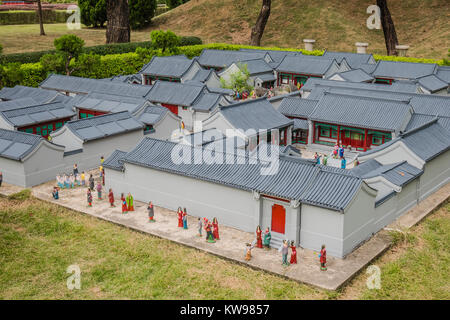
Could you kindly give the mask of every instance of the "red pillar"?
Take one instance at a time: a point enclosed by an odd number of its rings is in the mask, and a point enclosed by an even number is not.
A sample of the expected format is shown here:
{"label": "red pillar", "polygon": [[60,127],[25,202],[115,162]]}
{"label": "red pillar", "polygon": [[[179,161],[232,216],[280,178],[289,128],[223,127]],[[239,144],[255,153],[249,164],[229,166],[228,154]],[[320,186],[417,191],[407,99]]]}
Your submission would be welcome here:
{"label": "red pillar", "polygon": [[338,125],[337,128],[338,133],[337,136],[337,143],[340,144],[340,139],[341,141],[340,136],[340,125]]}
{"label": "red pillar", "polygon": [[367,141],[368,133],[368,129],[365,129],[364,134],[364,151],[368,150],[367,149]]}
{"label": "red pillar", "polygon": [[315,126],[315,122],[313,122],[313,133],[312,131],[313,139],[313,143],[314,145],[316,136],[315,135],[316,131],[315,128],[316,130]]}

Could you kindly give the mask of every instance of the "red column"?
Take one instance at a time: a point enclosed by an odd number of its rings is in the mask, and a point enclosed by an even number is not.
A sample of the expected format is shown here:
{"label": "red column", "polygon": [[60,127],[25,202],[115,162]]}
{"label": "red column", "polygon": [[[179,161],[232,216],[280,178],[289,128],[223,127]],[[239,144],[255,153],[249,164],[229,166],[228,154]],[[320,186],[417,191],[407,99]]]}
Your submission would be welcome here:
{"label": "red column", "polygon": [[368,129],[365,129],[364,134],[364,151],[368,150],[367,149],[367,141],[368,133]]}
{"label": "red column", "polygon": [[338,133],[337,136],[337,143],[340,144],[340,139],[341,141],[340,136],[340,125],[338,125],[337,128]]}
{"label": "red column", "polygon": [[316,134],[315,126],[315,122],[313,122],[313,133],[312,131],[313,139],[313,145],[315,142],[315,137],[316,139],[315,132]]}

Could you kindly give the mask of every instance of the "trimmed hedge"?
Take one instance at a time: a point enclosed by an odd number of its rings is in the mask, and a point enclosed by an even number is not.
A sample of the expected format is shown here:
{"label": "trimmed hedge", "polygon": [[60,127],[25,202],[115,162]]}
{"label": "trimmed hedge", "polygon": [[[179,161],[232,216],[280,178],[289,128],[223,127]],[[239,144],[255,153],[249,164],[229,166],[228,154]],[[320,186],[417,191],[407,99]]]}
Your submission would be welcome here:
{"label": "trimmed hedge", "polygon": [[[137,73],[148,60],[142,60],[138,54],[134,52],[106,55],[100,57],[101,63],[93,68],[92,70],[80,72],[74,72],[73,75],[77,76],[93,78],[106,78],[121,74],[132,74]],[[234,50],[238,50],[242,48],[249,48],[269,50],[283,50],[298,51],[305,54],[316,55],[322,55],[323,51],[317,50],[310,52],[300,49],[287,49],[272,47],[256,47],[239,45],[219,44],[196,45],[179,47],[179,53],[191,58],[199,55],[203,49]],[[17,83],[11,82],[15,85],[22,85],[36,87],[46,78],[47,74],[39,62],[37,63],[31,63],[23,64],[19,67],[22,74],[22,80]],[[400,61],[443,64],[442,60],[423,59],[413,58],[376,56],[375,58],[379,60]]]}
{"label": "trimmed hedge", "polygon": [[[38,12],[34,11],[0,11],[0,25],[7,25],[30,24],[35,24],[39,23]],[[60,23],[65,23],[71,14],[61,10],[43,10],[43,20],[45,24]]]}
{"label": "trimmed hedge", "polygon": [[[151,41],[145,41],[143,42],[135,42],[125,43],[109,44],[87,47],[83,47],[83,53],[92,54],[97,54],[102,56],[112,54],[119,54],[133,52],[139,47],[147,48],[151,48]],[[35,63],[40,61],[40,58],[46,54],[54,54],[56,50],[48,50],[44,51],[21,53],[4,55],[0,61],[2,64],[19,62],[17,63]],[[191,36],[181,37],[180,42],[182,46],[194,45],[198,45],[202,44],[202,40],[200,38]]]}

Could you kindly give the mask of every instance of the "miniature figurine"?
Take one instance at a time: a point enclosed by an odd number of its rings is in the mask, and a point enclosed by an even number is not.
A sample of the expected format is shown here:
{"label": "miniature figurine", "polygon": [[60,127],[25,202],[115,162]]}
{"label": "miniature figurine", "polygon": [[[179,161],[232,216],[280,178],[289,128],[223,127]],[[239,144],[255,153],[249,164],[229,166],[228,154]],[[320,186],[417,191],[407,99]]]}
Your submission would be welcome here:
{"label": "miniature figurine", "polygon": [[85,180],[86,176],[85,178],[85,172],[83,171],[81,175],[81,182],[82,186],[85,186],[86,184]]}
{"label": "miniature figurine", "polygon": [[287,262],[287,258],[289,250],[289,246],[287,240],[283,240],[282,246],[281,246],[279,250],[282,254],[282,265],[289,266],[289,263]]}
{"label": "miniature figurine", "polygon": [[100,162],[101,166],[103,166],[104,160],[104,156],[101,156],[100,158]]}
{"label": "miniature figurine", "polygon": [[245,258],[246,261],[250,261],[252,256],[251,254],[251,250],[255,247],[252,244],[248,243],[246,243]]}
{"label": "miniature figurine", "polygon": [[68,176],[64,174],[64,187],[68,189],[69,187],[70,189],[70,180],[69,176]]}
{"label": "miniature figurine", "polygon": [[89,181],[89,188],[93,190],[94,188],[94,179],[92,174],[90,174]]}
{"label": "miniature figurine", "polygon": [[75,176],[72,174],[71,173],[69,180],[70,178],[70,188],[74,188],[75,186]]}
{"label": "miniature figurine", "polygon": [[147,208],[149,220],[149,222],[155,222],[154,217],[154,208],[152,202],[150,201],[148,206]]}
{"label": "miniature figurine", "polygon": [[96,188],[97,188],[98,199],[101,200],[102,200],[102,185],[99,181]]}
{"label": "miniature figurine", "polygon": [[354,162],[354,166],[358,166],[360,163],[357,157],[356,157]]}
{"label": "miniature figurine", "polygon": [[271,235],[269,227],[268,226],[264,234],[264,239],[263,243],[265,248],[269,249],[270,247]]}
{"label": "miniature figurine", "polygon": [[339,157],[342,157],[340,158],[344,157],[344,148],[341,146],[339,149]]}
{"label": "miniature figurine", "polygon": [[59,198],[58,186],[57,188],[56,185],[53,189],[52,195],[55,200],[58,200]]}
{"label": "miniature figurine", "polygon": [[75,180],[76,186],[80,186],[81,184],[81,176],[78,172],[75,177]]}
{"label": "miniature figurine", "polygon": [[212,224],[213,226],[213,235],[216,240],[220,240],[219,234],[219,230],[218,221],[216,217],[214,217],[213,220]]}
{"label": "miniature figurine", "polygon": [[325,245],[322,245],[321,250],[319,255],[321,267],[322,272],[327,270],[326,263],[326,252]]}
{"label": "miniature figurine", "polygon": [[183,227],[183,213],[181,207],[179,207],[177,211],[178,219],[178,227]]}
{"label": "miniature figurine", "polygon": [[3,175],[1,171],[0,172],[0,188],[3,180]]}
{"label": "miniature figurine", "polygon": [[316,152],[315,151],[314,157],[316,161],[316,164],[320,164],[320,155]]}
{"label": "miniature figurine", "polygon": [[59,188],[62,189],[64,188],[64,182],[61,176],[61,175],[58,174],[56,177],[56,181]]}
{"label": "miniature figurine", "polygon": [[212,225],[210,221],[208,221],[205,228],[207,234],[206,241],[210,243],[214,243],[216,242],[213,235],[212,230]]}
{"label": "miniature figurine", "polygon": [[262,241],[262,231],[259,225],[258,224],[256,231],[256,247],[259,248],[263,248]]}
{"label": "miniature figurine", "polygon": [[338,154],[339,146],[339,145],[340,144],[336,143],[333,150],[333,157],[336,158]]}
{"label": "miniature figurine", "polygon": [[92,207],[92,203],[93,197],[92,199],[91,189],[88,188],[87,193],[87,198],[88,206],[91,207]]}
{"label": "miniature figurine", "polygon": [[342,169],[346,169],[346,160],[343,156],[341,159],[341,167]]}
{"label": "miniature figurine", "polygon": [[75,177],[78,173],[78,169],[77,164],[74,164],[73,169],[73,174]]}
{"label": "miniature figurine", "polygon": [[114,202],[114,195],[112,190],[110,187],[108,197],[109,199],[110,207],[115,207]]}
{"label": "miniature figurine", "polygon": [[105,172],[103,167],[102,172],[102,184],[104,187],[105,183]]}
{"label": "miniature figurine", "polygon": [[326,166],[327,164],[328,159],[328,155],[326,154],[325,154],[322,161],[322,164]]}
{"label": "miniature figurine", "polygon": [[186,208],[184,208],[182,214],[183,227],[184,229],[188,229],[187,220],[187,213]]}
{"label": "miniature figurine", "polygon": [[199,216],[198,221],[198,230],[199,234],[198,232],[199,237],[202,237],[202,232],[203,224],[201,219]]}
{"label": "miniature figurine", "polygon": [[297,256],[296,247],[294,241],[291,241],[291,245],[290,246],[292,251],[291,253],[290,264],[297,264]]}
{"label": "miniature figurine", "polygon": [[125,214],[128,212],[127,203],[127,202],[125,198],[123,192],[121,195],[122,209],[122,213]]}
{"label": "miniature figurine", "polygon": [[128,210],[126,211],[134,211],[133,198],[131,194],[132,193],[128,193],[127,197],[126,198],[127,206]]}

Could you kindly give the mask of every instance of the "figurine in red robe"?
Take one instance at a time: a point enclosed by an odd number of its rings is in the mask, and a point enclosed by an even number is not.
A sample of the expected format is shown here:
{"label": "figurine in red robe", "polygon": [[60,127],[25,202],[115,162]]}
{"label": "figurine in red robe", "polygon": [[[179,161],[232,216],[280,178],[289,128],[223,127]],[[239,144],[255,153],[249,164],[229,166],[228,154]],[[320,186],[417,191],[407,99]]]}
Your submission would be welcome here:
{"label": "figurine in red robe", "polygon": [[321,250],[319,256],[321,265],[321,269],[322,271],[326,271],[327,270],[326,263],[326,252],[325,245],[322,245]]}
{"label": "figurine in red robe", "polygon": [[213,229],[213,233],[214,239],[219,240],[220,240],[219,233],[219,229],[218,222],[217,218],[213,218],[213,223],[212,221]]}
{"label": "figurine in red robe", "polygon": [[88,206],[91,207],[92,207],[92,203],[93,199],[91,192],[91,191],[88,187],[87,194],[87,198]]}
{"label": "figurine in red robe", "polygon": [[121,195],[122,209],[122,213],[125,214],[128,212],[127,203],[126,199],[123,193]]}
{"label": "figurine in red robe", "polygon": [[293,240],[292,242],[291,240],[291,244],[290,246],[292,251],[291,253],[290,264],[297,264],[297,256],[296,247]]}
{"label": "figurine in red robe", "polygon": [[263,248],[262,239],[262,231],[259,225],[258,224],[256,231],[256,247],[259,248]]}
{"label": "figurine in red robe", "polygon": [[182,229],[183,225],[183,212],[180,206],[177,211],[178,217],[178,227],[181,227]]}
{"label": "figurine in red robe", "polygon": [[115,207],[114,202],[114,195],[112,189],[109,189],[109,193],[108,195],[110,206],[111,207]]}

